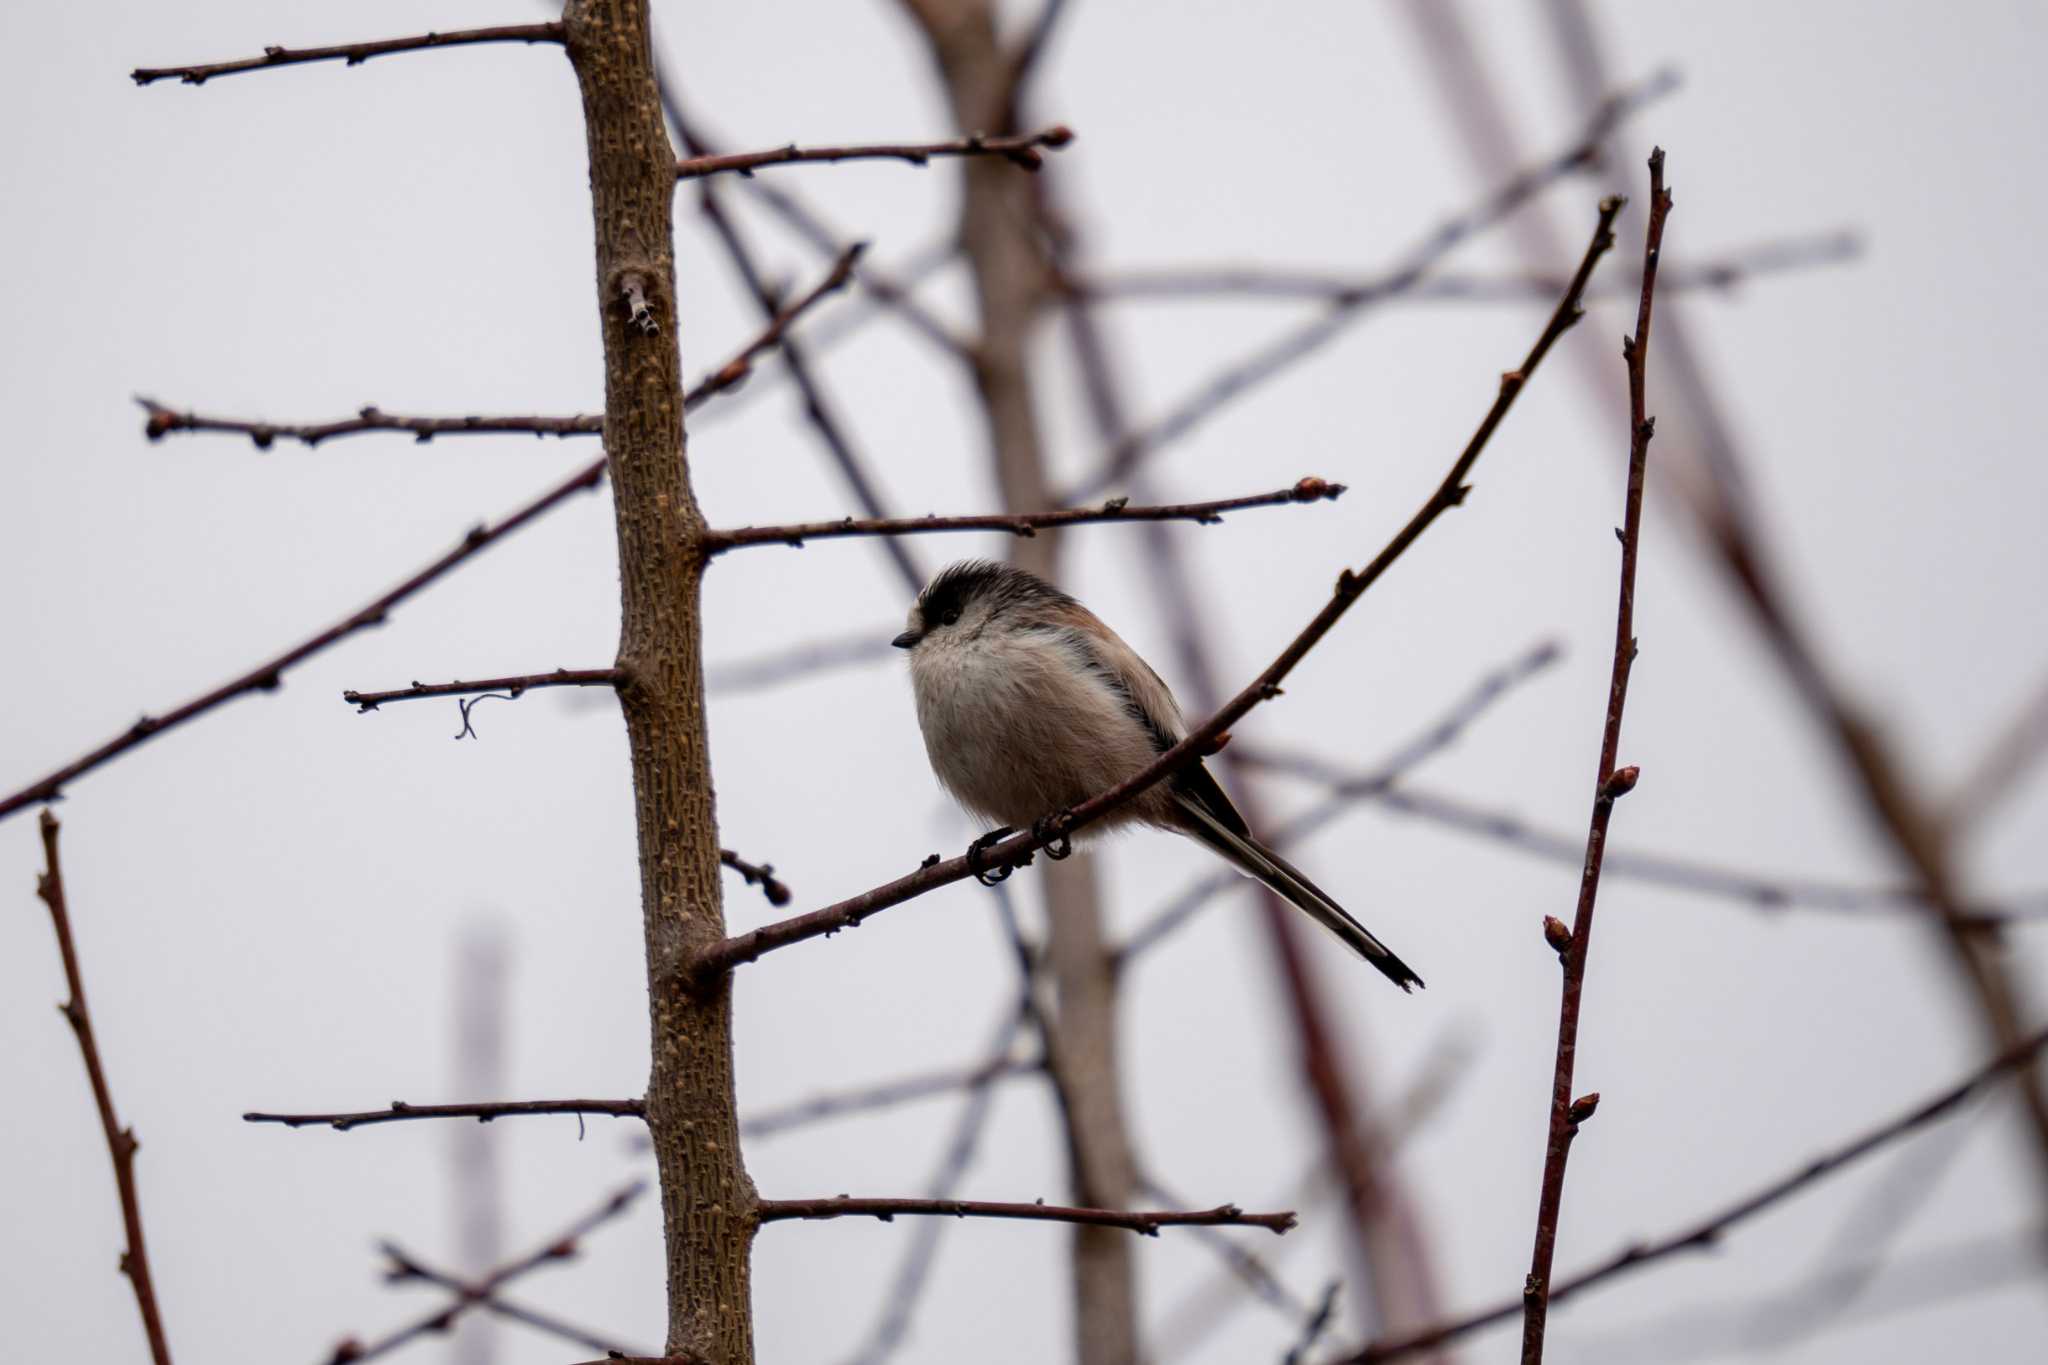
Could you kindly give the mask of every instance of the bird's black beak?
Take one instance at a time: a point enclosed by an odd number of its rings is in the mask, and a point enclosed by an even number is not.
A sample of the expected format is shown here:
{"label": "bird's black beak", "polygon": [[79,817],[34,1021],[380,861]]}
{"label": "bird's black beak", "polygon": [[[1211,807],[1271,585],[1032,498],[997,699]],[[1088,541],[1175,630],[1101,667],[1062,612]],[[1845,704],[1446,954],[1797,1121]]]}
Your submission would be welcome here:
{"label": "bird's black beak", "polygon": [[922,638],[922,633],[915,631],[907,630],[892,639],[891,643],[895,648],[909,649],[915,646]]}

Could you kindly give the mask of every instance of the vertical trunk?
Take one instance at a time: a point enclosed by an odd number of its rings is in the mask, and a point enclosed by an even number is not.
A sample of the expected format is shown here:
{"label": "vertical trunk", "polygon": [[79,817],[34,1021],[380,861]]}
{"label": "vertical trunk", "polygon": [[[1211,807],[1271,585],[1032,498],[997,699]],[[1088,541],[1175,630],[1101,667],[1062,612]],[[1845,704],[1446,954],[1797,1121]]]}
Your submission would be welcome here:
{"label": "vertical trunk", "polygon": [[[1137,1180],[1120,1087],[1116,981],[1092,862],[1079,854],[1068,861],[1042,863],[1050,933],[1048,968],[1057,995],[1046,1042],[1067,1129],[1071,1178],[1076,1201],[1098,1207],[1129,1208]],[[1012,511],[1042,510],[1054,505],[1037,419],[1028,348],[1033,325],[1047,297],[1048,267],[1039,235],[1031,180],[998,158],[974,158],[966,164],[961,236],[974,278],[981,321],[975,372],[1003,506]],[[931,47],[959,130],[1001,135],[1015,129],[1012,62],[996,33],[995,6],[987,0],[906,0]],[[1072,1269],[1077,1360],[1086,1365],[1133,1365],[1140,1359],[1133,1239],[1112,1229],[1075,1228]],[[1057,578],[1060,537],[1043,533],[1018,543],[1015,562],[1041,576]]]}
{"label": "vertical trunk", "polygon": [[605,352],[606,448],[614,494],[622,592],[621,701],[628,732],[635,797],[652,1032],[646,1118],[660,1175],[668,1276],[668,1353],[714,1365],[752,1365],[749,1258],[754,1192],[741,1160],[734,1104],[728,979],[695,988],[685,975],[688,956],[723,939],[720,867],[703,700],[700,640],[701,538],[704,524],[690,487],[685,457],[672,243],[673,155],[662,120],[652,63],[646,0],[573,0],[563,17],[585,111],[595,225],[597,282]]}

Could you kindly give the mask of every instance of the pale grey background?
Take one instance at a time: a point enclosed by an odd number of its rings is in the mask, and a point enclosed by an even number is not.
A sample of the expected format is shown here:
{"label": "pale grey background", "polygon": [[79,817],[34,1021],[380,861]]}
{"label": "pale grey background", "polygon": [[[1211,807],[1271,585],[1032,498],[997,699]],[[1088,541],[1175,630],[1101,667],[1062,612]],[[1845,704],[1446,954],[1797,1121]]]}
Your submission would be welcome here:
{"label": "pale grey background", "polygon": [[[374,438],[260,454],[224,438],[145,444],[130,396],[295,421],[352,411],[592,411],[600,400],[583,142],[572,78],[555,50],[488,48],[135,90],[128,68],[533,17],[517,2],[283,6],[243,3],[11,7],[5,17],[5,408],[0,785],[10,788],[332,619],[595,452],[591,443]],[[453,960],[464,921],[501,916],[513,939],[513,1095],[634,1094],[646,1073],[643,981],[624,746],[607,712],[546,697],[480,710],[481,742],[452,743],[452,704],[354,716],[339,689],[607,662],[616,636],[611,527],[596,496],[482,557],[373,635],[77,784],[62,810],[77,931],[118,1102],[137,1130],[151,1251],[174,1345],[188,1361],[312,1360],[428,1305],[377,1283],[376,1236],[449,1251],[447,1131],[424,1123],[341,1135],[243,1126],[239,1112],[449,1098]],[[1630,160],[1662,141],[1679,195],[1670,259],[1844,224],[1866,234],[1864,260],[1689,303],[1813,629],[1933,783],[1954,777],[2042,675],[2047,477],[2033,415],[2042,359],[2040,6],[1732,3],[1606,6],[1617,70],[1677,63],[1687,85],[1625,129]],[[1560,1267],[1671,1227],[1958,1074],[1980,1054],[1945,970],[1910,923],[1782,915],[1617,882],[1603,900],[1579,1077],[1607,1098],[1573,1158]],[[1378,265],[1479,189],[1399,16],[1380,5],[1079,4],[1053,51],[1039,106],[1082,132],[1058,171],[1106,261]],[[1619,359],[1600,404],[1563,364],[1534,384],[1482,467],[1472,504],[1430,535],[1244,734],[1370,760],[1527,642],[1555,635],[1570,655],[1427,768],[1426,779],[1566,829],[1582,825],[1607,670],[1624,413]],[[1536,918],[1568,913],[1575,873],[1361,808],[1300,856],[1432,982],[1404,999],[1324,942],[1315,958],[1386,1095],[1456,1035],[1476,1056],[1446,1108],[1402,1153],[1458,1307],[1516,1292],[1526,1265],[1557,1001]],[[1353,485],[1344,502],[1184,529],[1231,680],[1249,677],[1429,489],[1540,322],[1528,306],[1391,309],[1175,447],[1156,467],[1172,495],[1227,496],[1318,473]],[[1646,775],[1617,818],[1617,847],[1686,852],[1768,872],[1884,882],[1898,873],[1719,581],[1665,515],[1649,524],[1626,757]],[[0,827],[0,1345],[9,1359],[140,1359],[112,1185],[60,999],[31,817]],[[890,877],[967,833],[928,778],[899,668],[885,664],[713,704],[723,840],[778,865],[808,907]],[[1258,931],[1235,897],[1138,971],[1127,998],[1132,1106],[1147,1155],[1196,1201],[1284,1199],[1314,1147]],[[971,1057],[1013,986],[985,891],[965,885],[745,972],[736,1007],[744,1105]],[[740,145],[946,135],[924,55],[891,5],[664,5],[665,44],[693,104]],[[976,510],[992,500],[969,394],[912,334],[879,324],[823,365],[893,503],[908,510]],[[1681,1308],[1768,1292],[1812,1268],[1876,1170],[1845,1178],[1730,1241],[1559,1311],[1554,1359],[1658,1359],[1630,1330]],[[1060,1229],[955,1226],[906,1361],[1054,1360],[1066,1337]],[[763,1360],[832,1361],[860,1338],[909,1228],[857,1222],[769,1229],[754,1273]],[[736,555],[712,573],[707,611],[713,661],[899,617],[902,593],[871,546]],[[698,495],[718,522],[838,515],[850,507],[790,399],[771,377],[691,442]],[[2021,1359],[2048,1327],[2040,1280],[1909,1312],[1864,1311],[1780,1360]],[[925,1180],[951,1111],[931,1104],[755,1145],[748,1163],[770,1194],[911,1193]],[[547,1233],[640,1166],[623,1124],[499,1123],[514,1247]],[[1145,414],[1290,317],[1267,305],[1135,305],[1115,319]],[[1898,1244],[1906,1256],[2037,1218],[2016,1126],[1994,1105]],[[659,1228],[651,1207],[521,1293],[650,1345],[661,1324]],[[950,221],[957,172],[885,165],[781,171],[889,260],[913,255]],[[1576,123],[1532,9],[1469,5],[1530,149],[1564,146]],[[1002,1199],[1063,1192],[1044,1096],[1010,1087],[968,1193]],[[681,199],[686,368],[716,365],[757,322]],[[1166,652],[1127,532],[1076,533],[1072,584],[1145,653]],[[1972,884],[2007,891],[2048,881],[2037,779],[1971,847]],[[1110,855],[1120,926],[1207,869],[1194,848],[1135,838]],[[1141,1247],[1147,1309],[1156,1324],[1215,1272],[1191,1238]],[[1309,1296],[1337,1263],[1337,1214],[1314,1204],[1286,1243],[1254,1242]],[[1188,1359],[1273,1360],[1293,1328],[1254,1306]],[[1060,468],[1081,473],[1096,455],[1070,383],[1047,397]],[[1578,243],[1597,190],[1580,180],[1547,201]],[[574,1348],[510,1334],[504,1360],[562,1361]],[[1621,315],[1603,312],[1567,344],[1613,351]],[[776,237],[777,268],[808,280],[816,261]],[[767,905],[733,882],[732,922],[761,922]],[[998,543],[919,543],[925,564]],[[932,296],[965,317],[957,275]],[[2039,987],[2040,930],[2019,943]],[[1492,239],[1460,263],[1509,261]],[[1279,811],[1313,797],[1274,783]]]}

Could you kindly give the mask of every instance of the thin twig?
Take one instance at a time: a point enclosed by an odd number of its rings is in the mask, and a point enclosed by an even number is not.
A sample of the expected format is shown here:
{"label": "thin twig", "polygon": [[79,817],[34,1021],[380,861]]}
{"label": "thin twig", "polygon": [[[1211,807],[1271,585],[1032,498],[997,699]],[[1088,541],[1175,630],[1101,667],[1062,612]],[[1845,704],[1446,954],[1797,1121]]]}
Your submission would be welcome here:
{"label": "thin twig", "polygon": [[388,1282],[421,1281],[452,1292],[460,1301],[585,1348],[617,1356],[633,1355],[632,1349],[555,1316],[499,1297],[493,1289],[426,1264],[391,1240],[380,1243],[379,1248],[392,1264],[385,1276]]}
{"label": "thin twig", "polygon": [[560,21],[528,24],[499,26],[316,48],[292,49],[275,46],[265,48],[262,56],[206,65],[165,68],[137,68],[130,77],[141,87],[172,77],[187,85],[201,85],[214,77],[307,63],[339,60],[352,67],[373,57],[396,53],[483,44],[512,42],[562,44],[565,32]]}
{"label": "thin twig", "polygon": [[[1414,516],[1362,570],[1342,572],[1327,604],[1260,676],[1215,714],[1139,772],[1067,811],[1053,813],[1036,829],[1011,836],[981,851],[976,861],[983,869],[1021,865],[1035,850],[1093,822],[1192,761],[1213,752],[1216,739],[1260,703],[1281,695],[1280,684],[1354,604],[1440,515],[1462,503],[1469,489],[1466,477],[1545,355],[1583,314],[1578,299],[1600,258],[1613,244],[1611,224],[1623,201],[1612,197],[1602,202],[1596,230],[1571,284],[1520,367],[1501,376],[1495,401],[1440,485]],[[975,869],[965,854],[946,861],[934,856],[913,873],[823,909],[732,937],[694,964],[699,973],[726,971],[775,949],[856,926],[875,913],[967,877]]]}
{"label": "thin twig", "polygon": [[1664,154],[1660,147],[1649,155],[1650,193],[1641,293],[1634,336],[1624,343],[1629,392],[1630,445],[1615,646],[1581,885],[1569,942],[1559,947],[1563,968],[1560,1015],[1545,1158],[1531,1268],[1526,1284],[1522,1365],[1541,1365],[1553,1262],[1567,1157],[1580,1124],[1593,1113],[1598,1094],[1575,1098],[1572,1092],[1581,1000],[1607,834],[1615,801],[1635,785],[1637,769],[1616,767],[1630,675],[1637,650],[1633,616],[1647,458],[1655,424],[1646,412],[1646,381],[1655,284],[1664,228],[1673,201],[1663,180]]}
{"label": "thin twig", "polygon": [[[492,543],[525,526],[579,492],[596,488],[605,478],[606,462],[600,457],[496,524],[474,526],[457,546],[357,612],[238,677],[159,716],[145,715],[120,735],[0,800],[0,821],[29,805],[60,799],[65,784],[152,738],[248,692],[275,690],[286,671],[354,633],[385,622],[392,609]],[[822,299],[846,285],[856,252],[848,251],[822,283],[784,311],[731,360],[686,396],[686,410],[745,377],[756,355],[778,343],[791,324]]]}
{"label": "thin twig", "polygon": [[355,417],[322,423],[288,424],[209,416],[175,410],[145,396],[137,396],[136,401],[148,413],[144,433],[152,442],[177,432],[214,432],[247,435],[258,449],[270,449],[278,439],[298,441],[312,448],[333,437],[370,433],[408,433],[420,444],[430,443],[436,436],[468,434],[527,434],[562,438],[603,433],[602,414],[563,416],[495,416],[475,415],[448,417],[390,415],[373,405],[362,407]]}
{"label": "thin twig", "polygon": [[1676,87],[1676,75],[1667,71],[1604,100],[1578,139],[1569,149],[1509,179],[1478,205],[1442,223],[1381,276],[1334,300],[1322,315],[1210,377],[1160,419],[1131,432],[1107,452],[1098,471],[1062,496],[1072,502],[1128,480],[1141,462],[1164,445],[1183,436],[1229,402],[1318,349],[1345,330],[1366,307],[1400,295],[1421,282],[1433,266],[1470,237],[1506,217],[1555,181],[1591,162],[1611,128],[1638,109]]}
{"label": "thin twig", "polygon": [[[1682,1252],[1713,1249],[1733,1229],[1839,1171],[1956,1111],[1965,1101],[2008,1074],[2028,1069],[2048,1044],[2048,1030],[2043,1030],[1973,1071],[1964,1080],[1878,1126],[1826,1152],[1683,1229],[1653,1240],[1634,1242],[1587,1269],[1552,1284],[1547,1298],[1554,1305],[1599,1283]],[[1375,1342],[1346,1358],[1346,1365],[1373,1365],[1425,1351],[1523,1313],[1523,1300],[1518,1296],[1480,1311],[1410,1334]]]}
{"label": "thin twig", "polygon": [[1283,1235],[1298,1224],[1294,1212],[1249,1213],[1229,1203],[1204,1210],[1172,1211],[1131,1211],[1051,1205],[1040,1202],[1024,1203],[912,1198],[854,1198],[843,1196],[823,1199],[760,1200],[756,1213],[760,1223],[794,1220],[821,1220],[845,1217],[873,1217],[886,1222],[900,1216],[947,1216],[1058,1222],[1121,1229],[1155,1237],[1161,1228],[1172,1226],[1250,1226]]}
{"label": "thin twig", "polygon": [[626,1212],[645,1189],[645,1183],[637,1180],[612,1194],[596,1209],[573,1222],[562,1233],[525,1256],[505,1263],[467,1286],[471,1293],[460,1296],[438,1311],[414,1321],[366,1344],[349,1337],[338,1344],[328,1359],[328,1365],[353,1365],[388,1353],[426,1334],[446,1332],[464,1312],[475,1306],[507,1284],[540,1267],[572,1258],[579,1253],[579,1239]]}
{"label": "thin twig", "polygon": [[1282,1358],[1281,1365],[1300,1365],[1325,1334],[1334,1318],[1335,1306],[1341,1282],[1333,1280],[1327,1284],[1315,1310],[1303,1326],[1302,1332]]}
{"label": "thin twig", "polygon": [[834,521],[707,531],[702,541],[707,555],[751,545],[802,546],[807,540],[865,536],[882,536],[996,530],[1029,539],[1042,529],[1101,522],[1190,521],[1205,525],[1221,524],[1225,512],[1339,498],[1347,487],[1311,476],[1276,491],[1199,503],[1133,507],[1123,498],[1111,499],[1098,507],[1074,508],[1031,514],[988,514],[866,519],[847,518]]}
{"label": "thin twig", "polygon": [[570,686],[597,686],[616,687],[623,684],[626,675],[617,668],[572,670],[558,668],[552,672],[478,680],[428,684],[416,681],[407,688],[378,692],[342,691],[344,702],[358,707],[360,713],[369,713],[390,702],[443,697],[482,692],[503,693],[514,699],[533,689]]}
{"label": "thin twig", "polygon": [[1941,824],[1952,833],[1962,833],[1977,825],[2024,781],[2028,774],[2048,756],[2048,684],[2043,684],[2007,725],[1999,729],[1976,762],[1970,766],[1938,813]]}
{"label": "thin twig", "polygon": [[709,693],[725,695],[762,690],[841,668],[902,657],[887,644],[890,636],[901,624],[881,623],[843,636],[809,640],[784,649],[706,666],[706,688]]}
{"label": "thin twig", "polygon": [[579,1099],[432,1105],[417,1105],[394,1100],[387,1109],[333,1113],[278,1113],[255,1111],[242,1114],[244,1122],[280,1124],[292,1128],[318,1125],[345,1132],[357,1127],[416,1120],[466,1118],[488,1123],[498,1118],[547,1115],[592,1115],[645,1118],[644,1100],[636,1099]]}
{"label": "thin twig", "polygon": [[49,910],[70,997],[59,1008],[74,1034],[81,1053],[115,1175],[126,1242],[118,1267],[129,1280],[139,1309],[154,1365],[170,1365],[171,1359],[146,1250],[134,1166],[138,1142],[132,1128],[123,1127],[118,1120],[89,1013],[77,953],[70,925],[65,887],[59,859],[59,822],[45,809],[39,822],[47,869],[38,879],[37,894]]}
{"label": "thin twig", "polygon": [[741,875],[746,884],[759,886],[770,904],[778,908],[788,905],[793,895],[787,885],[775,877],[773,864],[752,864],[730,849],[720,849],[720,858],[723,865]]}
{"label": "thin twig", "polygon": [[1043,1059],[1011,1057],[1008,1038],[1007,1031],[999,1051],[975,1066],[940,1069],[855,1089],[829,1092],[750,1115],[740,1124],[743,1137],[767,1137],[824,1120],[889,1109],[904,1104],[961,1091],[976,1092],[1001,1079],[1040,1073],[1044,1068]]}
{"label": "thin twig", "polygon": [[888,159],[924,167],[932,157],[999,156],[1031,172],[1044,165],[1039,148],[1060,149],[1075,140],[1072,130],[1061,124],[1027,134],[1008,137],[977,136],[932,143],[799,147],[793,144],[764,151],[690,157],[677,162],[677,180],[689,180],[724,172],[736,172],[749,177],[759,168],[796,163]]}

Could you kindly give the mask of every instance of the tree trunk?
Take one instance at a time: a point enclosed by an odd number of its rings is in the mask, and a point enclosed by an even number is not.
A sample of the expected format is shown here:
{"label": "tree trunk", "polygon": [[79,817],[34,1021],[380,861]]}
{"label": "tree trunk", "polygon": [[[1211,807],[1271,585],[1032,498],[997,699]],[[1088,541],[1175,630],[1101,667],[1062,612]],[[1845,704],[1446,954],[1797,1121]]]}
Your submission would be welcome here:
{"label": "tree trunk", "polygon": [[669,1355],[713,1365],[752,1365],[749,1259],[755,1192],[743,1166],[735,1114],[728,978],[693,987],[685,969],[690,955],[723,939],[720,862],[703,701],[700,603],[703,520],[691,490],[685,456],[672,237],[674,156],[663,124],[652,63],[646,0],[573,0],[563,18],[585,112],[595,226],[597,283],[605,353],[605,443],[614,496],[622,596],[621,702],[628,733],[635,796],[652,1034],[646,1117],[660,1176],[667,1259]]}

